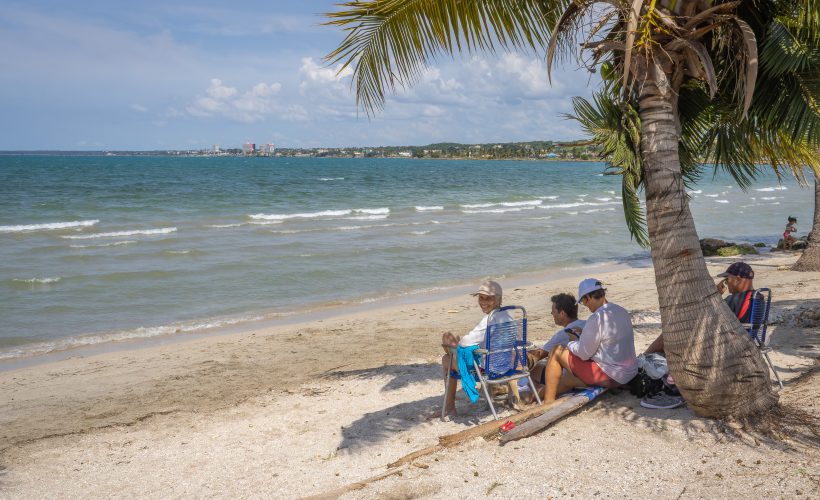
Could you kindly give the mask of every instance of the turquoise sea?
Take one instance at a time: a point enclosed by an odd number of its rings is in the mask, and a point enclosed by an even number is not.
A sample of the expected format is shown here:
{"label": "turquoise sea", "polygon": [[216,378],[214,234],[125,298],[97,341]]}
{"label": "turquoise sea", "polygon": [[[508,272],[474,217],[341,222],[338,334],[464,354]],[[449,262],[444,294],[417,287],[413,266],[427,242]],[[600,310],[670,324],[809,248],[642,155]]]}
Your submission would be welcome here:
{"label": "turquoise sea", "polygon": [[[624,224],[618,177],[602,175],[602,163],[518,161],[460,161],[392,159],[44,156],[0,156],[0,360],[30,356],[78,346],[128,339],[198,332],[265,318],[271,319],[326,305],[377,301],[477,282],[486,276],[501,277],[644,257],[649,254],[631,241]],[[700,235],[754,242],[776,243],[790,214],[799,217],[799,234],[806,234],[813,210],[813,192],[789,180],[780,185],[772,174],[762,178],[745,194],[726,175],[706,176],[691,196]]]}

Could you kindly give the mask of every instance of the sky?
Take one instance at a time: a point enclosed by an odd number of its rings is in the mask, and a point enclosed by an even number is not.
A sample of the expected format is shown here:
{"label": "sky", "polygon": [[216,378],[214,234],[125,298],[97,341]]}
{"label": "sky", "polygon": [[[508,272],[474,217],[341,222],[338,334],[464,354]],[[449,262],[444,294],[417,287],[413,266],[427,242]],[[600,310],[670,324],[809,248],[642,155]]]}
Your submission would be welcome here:
{"label": "sky", "polygon": [[139,2],[109,1],[0,1],[0,110],[0,150],[132,150],[233,148],[247,141],[281,147],[344,147],[394,145],[421,145],[438,142],[472,143],[578,139],[583,137],[577,122],[564,118],[575,95],[589,97],[599,80],[572,60],[554,71],[552,85],[548,81],[543,53],[467,54],[435,60],[414,86],[389,95],[384,110],[370,118],[356,107],[349,71],[339,74],[338,67],[327,65],[322,59],[344,39],[341,29],[322,25],[322,13],[338,9],[336,2],[320,0],[214,1],[143,0]]}

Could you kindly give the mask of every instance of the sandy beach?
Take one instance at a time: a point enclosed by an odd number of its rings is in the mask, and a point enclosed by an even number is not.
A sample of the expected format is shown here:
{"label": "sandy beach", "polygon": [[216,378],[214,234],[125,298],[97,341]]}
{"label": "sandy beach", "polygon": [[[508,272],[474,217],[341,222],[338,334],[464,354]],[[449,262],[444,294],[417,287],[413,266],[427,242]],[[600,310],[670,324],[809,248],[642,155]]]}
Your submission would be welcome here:
{"label": "sandy beach", "polygon": [[[436,443],[438,438],[493,419],[485,404],[457,400],[462,416],[446,423],[436,418],[442,395],[439,336],[444,331],[467,332],[482,316],[472,297],[466,294],[426,303],[382,306],[254,331],[201,337],[165,345],[137,346],[0,372],[0,495],[4,497],[299,497],[326,493],[387,471],[386,465],[404,455]],[[615,497],[698,498],[729,497],[817,498],[820,494],[820,453],[815,442],[792,439],[764,443],[736,433],[721,422],[699,418],[690,409],[646,410],[627,391],[606,395],[535,436],[504,446],[480,439],[420,459],[396,474],[344,495],[351,498],[480,497]],[[787,384],[780,399],[817,414],[820,383],[816,367],[820,356],[820,327],[803,326],[797,315],[805,308],[820,305],[820,273],[796,273],[780,268],[796,261],[796,255],[768,254],[746,258],[756,269],[755,284],[773,289],[773,360]],[[598,275],[607,285],[610,299],[631,311],[639,351],[661,332],[652,267],[630,267]],[[556,329],[549,314],[549,295],[564,291],[574,292],[581,275],[505,289],[505,304],[523,304],[530,315],[530,339],[545,342]],[[732,258],[709,258],[710,273],[721,272]]]}

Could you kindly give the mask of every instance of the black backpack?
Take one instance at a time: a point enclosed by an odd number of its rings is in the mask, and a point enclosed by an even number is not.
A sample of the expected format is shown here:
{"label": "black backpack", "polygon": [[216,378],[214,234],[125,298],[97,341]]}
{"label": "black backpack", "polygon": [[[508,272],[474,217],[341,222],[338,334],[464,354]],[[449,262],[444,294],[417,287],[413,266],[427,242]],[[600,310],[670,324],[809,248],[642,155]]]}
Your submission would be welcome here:
{"label": "black backpack", "polygon": [[664,386],[663,378],[659,379],[653,379],[640,367],[636,376],[626,384],[631,394],[639,398],[643,398],[644,396],[657,394],[663,390]]}

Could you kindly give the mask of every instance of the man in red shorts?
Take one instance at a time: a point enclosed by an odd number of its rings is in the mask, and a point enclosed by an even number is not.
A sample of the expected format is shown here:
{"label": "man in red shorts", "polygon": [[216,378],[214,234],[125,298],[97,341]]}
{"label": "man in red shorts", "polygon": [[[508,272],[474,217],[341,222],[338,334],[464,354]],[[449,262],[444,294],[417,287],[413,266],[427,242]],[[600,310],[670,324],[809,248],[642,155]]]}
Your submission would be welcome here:
{"label": "man in red shorts", "polygon": [[638,368],[635,351],[633,330],[629,313],[623,308],[606,300],[606,291],[600,281],[590,277],[579,284],[578,303],[585,305],[592,312],[578,339],[570,342],[566,347],[556,346],[550,356],[547,364],[545,380],[546,384],[544,402],[554,401],[557,395],[576,387],[594,386],[615,387],[627,383],[637,374]]}

